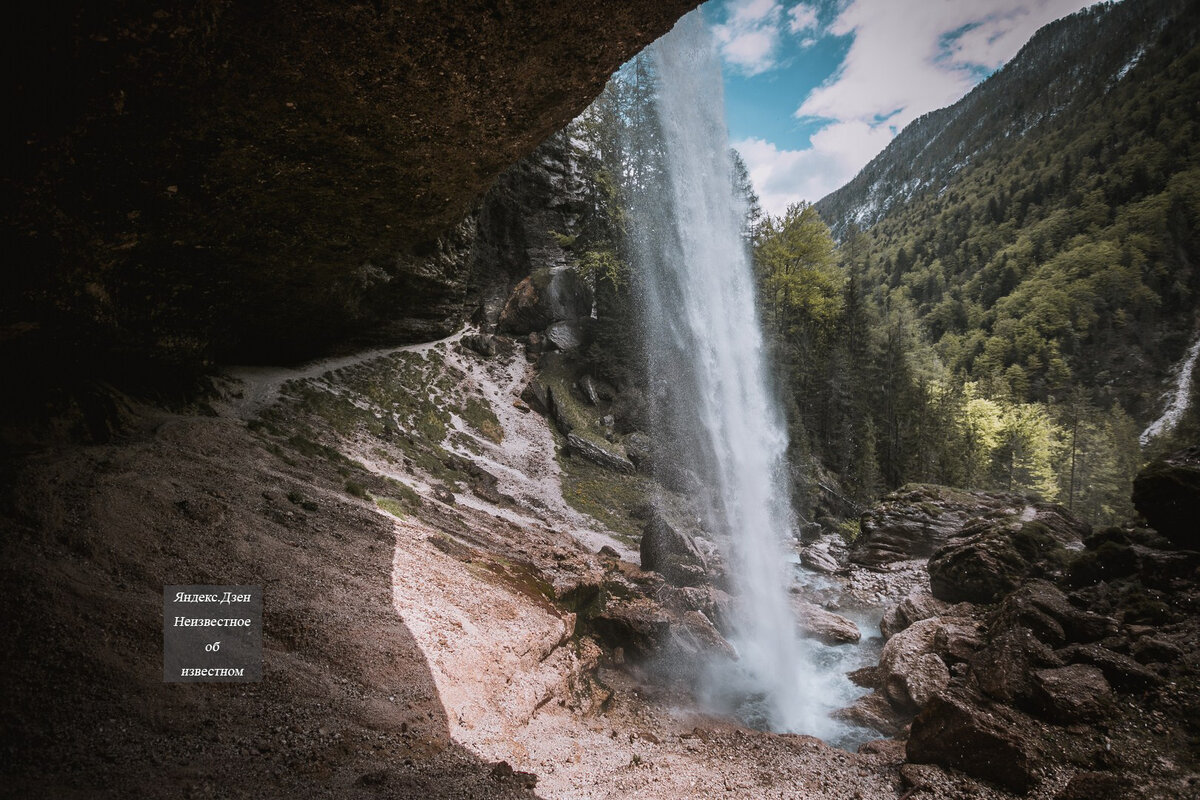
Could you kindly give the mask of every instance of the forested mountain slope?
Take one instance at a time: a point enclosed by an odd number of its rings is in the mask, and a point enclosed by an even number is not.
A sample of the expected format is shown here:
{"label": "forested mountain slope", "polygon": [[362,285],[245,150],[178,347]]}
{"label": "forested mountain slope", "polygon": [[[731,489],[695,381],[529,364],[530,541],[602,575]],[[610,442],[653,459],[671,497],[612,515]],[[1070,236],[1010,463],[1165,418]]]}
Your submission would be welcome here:
{"label": "forested mountain slope", "polygon": [[[1200,132],[1196,99],[1200,94],[1200,54],[1196,47],[1200,11],[1194,4],[1165,0],[1137,1],[1091,9],[1044,28],[1010,65],[957,105],[920,119],[848,186],[821,201],[817,207],[841,236],[853,238],[855,220],[874,221],[860,246],[851,247],[865,287],[884,305],[911,307],[946,365],[1016,399],[1043,400],[1077,384],[1109,392],[1137,419],[1151,415],[1161,378],[1188,346],[1200,280],[1196,265],[1200,247]],[[872,197],[889,195],[893,205],[872,220]],[[906,202],[896,186],[922,186]]]}
{"label": "forested mountain slope", "polygon": [[[1195,339],[1200,268],[1200,6],[1178,0],[1128,0],[1094,7],[1042,28],[1016,58],[956,105],[919,118],[851,182],[807,210],[797,208],[758,233],[758,258],[768,296],[765,313],[789,371],[783,386],[795,401],[814,456],[836,473],[855,497],[914,480],[1032,492],[1073,506],[1096,521],[1117,518],[1127,506],[1131,476],[1148,453],[1139,450],[1136,434],[1163,410],[1162,390]],[[798,241],[819,242],[815,209],[839,241],[830,261],[788,244],[778,255],[763,244],[811,227]]]}
{"label": "forested mountain slope", "polygon": [[1041,28],[1011,61],[956,104],[925,114],[910,124],[851,181],[815,204],[840,238],[851,223],[868,228],[887,216],[889,211],[921,196],[925,189],[940,190],[958,171],[1003,148],[1006,141],[1054,127],[1105,95],[1118,81],[1136,85],[1144,76],[1128,76],[1153,41],[1169,26],[1174,34],[1182,34],[1183,20],[1171,27],[1166,24],[1188,6],[1178,0],[1150,0],[1146,2],[1102,3]]}

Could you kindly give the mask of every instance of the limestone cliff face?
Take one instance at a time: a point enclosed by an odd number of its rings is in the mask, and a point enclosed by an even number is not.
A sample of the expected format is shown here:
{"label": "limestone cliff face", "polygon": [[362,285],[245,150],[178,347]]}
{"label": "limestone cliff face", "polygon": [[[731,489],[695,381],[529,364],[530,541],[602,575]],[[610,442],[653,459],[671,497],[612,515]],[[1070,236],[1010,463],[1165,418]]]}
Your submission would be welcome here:
{"label": "limestone cliff face", "polygon": [[585,107],[615,68],[667,29],[698,0],[569,0],[478,0],[345,3],[323,0],[253,3],[125,0],[106,4],[31,5],[14,14],[4,34],[14,70],[8,85],[4,202],[9,260],[0,307],[0,358],[28,366],[50,361],[107,375],[120,363],[189,369],[207,359],[274,360],[305,357],[352,339],[396,340],[431,338],[458,325],[469,289],[474,221],[461,222],[494,178]]}

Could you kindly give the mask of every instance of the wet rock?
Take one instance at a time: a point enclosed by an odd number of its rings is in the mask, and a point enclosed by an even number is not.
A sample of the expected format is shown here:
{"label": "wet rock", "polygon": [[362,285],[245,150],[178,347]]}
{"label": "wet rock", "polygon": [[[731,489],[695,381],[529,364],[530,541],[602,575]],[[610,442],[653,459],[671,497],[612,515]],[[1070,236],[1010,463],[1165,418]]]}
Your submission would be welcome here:
{"label": "wet rock", "polygon": [[1112,689],[1101,670],[1091,665],[1074,664],[1067,666],[1036,671],[1033,675],[1036,701],[1040,711],[1053,720],[1063,724],[1096,720],[1103,716],[1111,705]]}
{"label": "wet rock", "polygon": [[861,634],[855,622],[812,603],[793,598],[793,605],[797,618],[798,630],[802,636],[815,639],[829,645],[857,643],[861,638]]}
{"label": "wet rock", "polygon": [[1150,636],[1146,636],[1138,639],[1134,644],[1132,650],[1134,659],[1142,663],[1168,663],[1176,661],[1183,656],[1183,649],[1177,645],[1164,639]]}
{"label": "wet rock", "polygon": [[1072,645],[1057,651],[1056,655],[1066,663],[1087,664],[1099,668],[1111,685],[1121,691],[1141,691],[1162,684],[1163,679],[1155,673],[1129,657],[1094,643],[1091,644]]}
{"label": "wet rock", "polygon": [[1116,620],[1074,607],[1060,590],[1045,581],[1037,580],[1028,583],[1004,598],[991,620],[993,632],[1018,627],[1028,628],[1040,640],[1055,648],[1069,642],[1092,642],[1115,634],[1118,629]]}
{"label": "wet rock", "polygon": [[669,634],[670,618],[663,608],[649,598],[636,597],[619,603],[609,602],[604,609],[589,620],[590,627],[601,641],[611,649],[619,648],[636,660],[645,659],[659,650]]}
{"label": "wet rock", "polygon": [[984,645],[984,638],[980,623],[967,620],[952,619],[943,622],[935,632],[933,643],[934,649],[947,663],[968,663]]}
{"label": "wet rock", "polygon": [[1022,498],[986,493],[961,491],[933,485],[910,484],[884,497],[876,507],[860,516],[860,534],[851,553],[851,560],[861,565],[876,567],[899,561],[926,557],[962,529],[969,520],[999,510],[1019,508],[1026,503]]}
{"label": "wet rock", "polygon": [[738,660],[737,652],[721,634],[709,618],[698,611],[685,612],[679,622],[670,626],[671,646],[675,652],[688,656],[716,655],[731,660]]}
{"label": "wet rock", "polygon": [[885,695],[898,708],[904,710],[914,710],[923,706],[933,694],[947,686],[950,681],[950,673],[945,663],[935,651],[934,636],[943,623],[936,619],[920,620],[889,639],[880,656],[879,665],[880,684]]}
{"label": "wet rock", "polygon": [[624,438],[624,444],[628,457],[640,472],[648,472],[651,467],[651,441],[648,435],[640,431],[634,431]]}
{"label": "wet rock", "polygon": [[859,698],[850,706],[833,712],[832,717],[876,730],[887,736],[893,736],[901,732],[908,718],[896,710],[881,692],[873,692]]}
{"label": "wet rock", "polygon": [[541,269],[521,281],[514,289],[500,314],[498,328],[502,333],[527,334],[545,330],[559,322],[579,320],[590,316],[592,304],[592,291],[573,269],[562,269],[552,272],[547,269]]}
{"label": "wet rock", "polygon": [[1134,506],[1153,528],[1181,548],[1200,551],[1200,475],[1200,445],[1194,445],[1172,453],[1142,469],[1134,481],[1132,498]]}
{"label": "wet rock", "polygon": [[1062,666],[1062,661],[1049,647],[1035,637],[1028,628],[1018,627],[1005,631],[997,636],[971,660],[971,672],[979,688],[990,697],[1002,702],[1016,704],[1028,704],[1034,696],[1034,685],[1031,677],[1033,669],[1050,666]]}
{"label": "wet rock", "polygon": [[818,547],[807,547],[800,551],[800,562],[804,567],[823,574],[833,574],[839,571],[841,566],[835,557],[826,550]]}
{"label": "wet rock", "polygon": [[1014,722],[1011,712],[982,700],[960,694],[940,693],[933,696],[913,721],[906,751],[909,761],[956,768],[973,777],[991,782],[1016,792],[1025,793],[1038,782],[1038,754]]}
{"label": "wet rock", "polygon": [[1075,774],[1062,790],[1055,796],[1055,800],[1125,800],[1136,787],[1135,782],[1126,777],[1108,772],[1080,772]]}
{"label": "wet rock", "polygon": [[490,358],[495,356],[501,349],[496,336],[488,334],[481,334],[477,333],[464,335],[460,341],[463,347],[485,358]]}
{"label": "wet rock", "polygon": [[602,401],[596,379],[589,375],[584,375],[577,381],[576,385],[580,392],[588,403],[594,406],[599,405]]}
{"label": "wet rock", "polygon": [[1082,525],[1054,507],[1047,513],[1039,512],[1033,520],[1016,516],[973,523],[932,554],[928,565],[932,595],[948,602],[994,603],[1030,578],[1058,576],[1070,560],[1063,539],[1077,547],[1081,544]]}
{"label": "wet rock", "polygon": [[942,615],[949,609],[949,604],[935,598],[929,592],[922,589],[916,589],[894,606],[885,611],[880,623],[880,631],[886,639],[891,637],[918,621]]}
{"label": "wet rock", "polygon": [[548,342],[558,350],[565,352],[573,352],[586,345],[589,339],[589,327],[585,320],[564,320],[553,323],[546,328],[545,335]]}
{"label": "wet rock", "polygon": [[543,309],[539,308],[539,293],[535,280],[535,276],[531,275],[517,284],[507,300],[499,318],[499,329],[507,333],[526,334],[543,329],[553,321],[547,318]]}
{"label": "wet rock", "polygon": [[536,378],[527,384],[520,395],[520,399],[536,412],[543,415],[549,415],[550,403],[548,389],[543,382]]}
{"label": "wet rock", "polygon": [[731,631],[732,613],[732,598],[725,591],[710,585],[665,587],[655,595],[666,607],[681,614],[691,611],[698,611],[711,621],[723,635]]}
{"label": "wet rock", "polygon": [[621,453],[617,451],[617,446],[608,443],[602,444],[582,437],[573,432],[567,435],[567,445],[571,452],[608,469],[627,474],[633,474],[636,470],[634,464]]}
{"label": "wet rock", "polygon": [[698,611],[674,612],[648,597],[634,597],[618,602],[609,602],[603,610],[590,618],[589,625],[598,638],[614,651],[618,648],[629,657],[639,661],[655,655],[685,656],[684,662],[690,666],[699,666],[705,659],[696,657],[716,655],[723,658],[737,659],[736,652],[708,618]]}
{"label": "wet rock", "polygon": [[652,517],[644,528],[639,548],[642,569],[658,572],[669,581],[678,585],[693,585],[703,579],[708,567],[707,561],[692,536],[676,528],[656,514]]}

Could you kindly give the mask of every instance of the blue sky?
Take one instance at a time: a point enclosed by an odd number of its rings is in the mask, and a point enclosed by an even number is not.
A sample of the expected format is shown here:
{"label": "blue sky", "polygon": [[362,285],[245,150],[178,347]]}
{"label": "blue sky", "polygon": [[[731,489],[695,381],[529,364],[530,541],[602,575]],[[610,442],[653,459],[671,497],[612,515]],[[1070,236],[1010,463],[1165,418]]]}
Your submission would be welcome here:
{"label": "blue sky", "polygon": [[815,201],[847,182],[907,124],[924,113],[953,103],[1016,54],[1033,33],[1044,24],[1092,4],[1083,0],[709,0],[702,8],[722,54],[729,135],[746,162],[765,209],[778,216],[791,201]]}

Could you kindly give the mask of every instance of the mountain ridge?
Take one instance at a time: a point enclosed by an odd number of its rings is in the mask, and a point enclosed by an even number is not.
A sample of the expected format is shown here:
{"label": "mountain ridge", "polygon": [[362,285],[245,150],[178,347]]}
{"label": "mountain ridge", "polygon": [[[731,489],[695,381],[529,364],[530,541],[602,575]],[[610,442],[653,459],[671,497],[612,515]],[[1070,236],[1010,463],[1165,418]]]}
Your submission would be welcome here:
{"label": "mountain ridge", "polygon": [[[991,150],[997,141],[1012,137],[1019,122],[1025,121],[1024,133],[1059,114],[1071,105],[1080,105],[1095,98],[1095,91],[1081,97],[1072,95],[1081,65],[1076,64],[1069,75],[1054,77],[1049,84],[1041,85],[1044,59],[1051,57],[1078,59],[1090,50],[1085,64],[1120,81],[1145,50],[1145,42],[1161,31],[1168,15],[1173,16],[1188,5],[1180,0],[1157,0],[1151,3],[1101,3],[1041,27],[1011,60],[952,105],[926,113],[910,123],[849,182],[814,203],[839,240],[845,237],[851,222],[865,229],[882,220],[899,201],[909,201],[931,186],[944,183],[979,156]],[[1104,47],[1085,37],[1091,28],[1103,26],[1141,35],[1109,36]],[[1015,110],[1011,123],[1002,129],[1003,136],[984,136],[990,128]],[[1023,110],[1026,95],[1037,99],[1033,107]],[[953,149],[943,156],[935,145],[940,142]],[[995,102],[998,96],[1008,102]]]}

